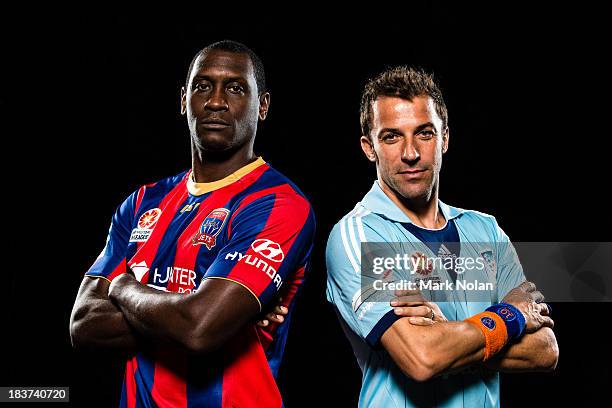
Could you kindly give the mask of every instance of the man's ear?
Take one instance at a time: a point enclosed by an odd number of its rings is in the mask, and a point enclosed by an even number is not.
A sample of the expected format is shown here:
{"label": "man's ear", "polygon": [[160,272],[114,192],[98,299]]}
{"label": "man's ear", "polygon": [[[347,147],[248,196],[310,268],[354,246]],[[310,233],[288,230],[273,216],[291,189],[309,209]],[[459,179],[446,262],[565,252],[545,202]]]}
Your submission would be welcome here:
{"label": "man's ear", "polygon": [[266,119],[268,111],[270,104],[270,94],[267,92],[263,92],[259,97],[259,119],[262,121]]}
{"label": "man's ear", "polygon": [[450,135],[448,126],[444,129],[443,133],[442,144],[442,152],[443,154],[447,152],[449,143],[449,139]]}
{"label": "man's ear", "polygon": [[185,115],[186,111],[186,90],[184,86],[182,87],[181,88],[181,93],[180,102],[181,110],[180,108],[181,115]]}
{"label": "man's ear", "polygon": [[376,155],[371,139],[366,136],[362,135],[360,139],[361,146],[363,151],[368,159],[372,162],[376,162]]}

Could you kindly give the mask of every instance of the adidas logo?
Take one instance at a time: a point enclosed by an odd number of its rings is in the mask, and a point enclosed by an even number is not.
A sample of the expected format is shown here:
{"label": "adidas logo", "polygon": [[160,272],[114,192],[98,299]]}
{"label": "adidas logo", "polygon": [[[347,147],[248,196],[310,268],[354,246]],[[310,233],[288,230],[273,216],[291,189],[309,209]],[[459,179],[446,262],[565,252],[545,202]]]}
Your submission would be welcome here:
{"label": "adidas logo", "polygon": [[451,251],[443,244],[442,244],[439,249],[438,252],[438,256],[442,257],[446,257],[451,256],[453,255]]}

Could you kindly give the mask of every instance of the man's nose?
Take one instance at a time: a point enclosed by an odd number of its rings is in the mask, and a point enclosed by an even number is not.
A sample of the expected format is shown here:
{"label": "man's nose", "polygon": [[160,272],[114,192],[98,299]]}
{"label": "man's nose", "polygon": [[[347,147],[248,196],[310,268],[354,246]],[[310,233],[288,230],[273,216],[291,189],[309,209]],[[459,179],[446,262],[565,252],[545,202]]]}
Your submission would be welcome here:
{"label": "man's nose", "polygon": [[205,103],[205,109],[216,111],[223,110],[227,110],[228,106],[224,91],[223,89],[218,88],[214,89],[210,96]]}
{"label": "man's nose", "polygon": [[409,137],[405,139],[404,147],[402,154],[402,160],[406,162],[413,162],[417,161],[420,157],[420,155],[412,138]]}

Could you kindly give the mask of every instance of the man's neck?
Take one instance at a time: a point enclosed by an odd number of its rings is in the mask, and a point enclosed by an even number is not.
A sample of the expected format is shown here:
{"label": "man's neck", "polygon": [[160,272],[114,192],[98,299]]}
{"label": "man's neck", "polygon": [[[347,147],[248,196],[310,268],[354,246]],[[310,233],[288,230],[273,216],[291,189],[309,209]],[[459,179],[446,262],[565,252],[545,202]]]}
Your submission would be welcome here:
{"label": "man's neck", "polygon": [[194,181],[198,183],[205,183],[217,181],[224,178],[257,159],[252,150],[252,146],[246,146],[232,153],[224,153],[217,155],[209,155],[204,152],[198,151],[192,145],[192,166]]}
{"label": "man's neck", "polygon": [[440,212],[438,202],[438,190],[437,186],[434,188],[430,197],[416,200],[410,200],[405,198],[396,192],[379,179],[379,184],[384,192],[400,209],[403,213],[407,215],[414,224],[420,227],[430,229],[438,229],[443,227],[446,222],[444,215]]}

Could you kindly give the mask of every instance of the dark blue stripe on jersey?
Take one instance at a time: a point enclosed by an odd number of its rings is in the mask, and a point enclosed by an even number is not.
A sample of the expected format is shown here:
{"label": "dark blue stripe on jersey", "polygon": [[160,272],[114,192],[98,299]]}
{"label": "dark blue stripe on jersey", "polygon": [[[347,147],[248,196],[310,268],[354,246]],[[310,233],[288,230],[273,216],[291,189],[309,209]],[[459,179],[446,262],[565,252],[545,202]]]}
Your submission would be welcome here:
{"label": "dark blue stripe on jersey", "polygon": [[295,303],[295,297],[291,304],[291,306],[287,314],[283,323],[279,325],[274,333],[273,340],[266,351],[266,355],[272,374],[276,378],[281,362],[287,338],[287,333],[289,329]]}
{"label": "dark blue stripe on jersey", "polygon": [[228,357],[223,348],[214,353],[206,356],[195,356],[189,359],[187,390],[187,407],[197,406],[216,407],[222,407],[224,362]]}
{"label": "dark blue stripe on jersey", "polygon": [[236,202],[238,202],[249,195],[255,192],[278,186],[285,184],[288,184],[288,180],[279,173],[272,168],[268,167],[268,169],[263,173],[260,176],[257,180],[246,189],[239,194],[235,196]]}
{"label": "dark blue stripe on jersey", "polygon": [[[166,268],[175,266],[175,260],[178,243],[178,239],[184,230],[191,222],[198,212],[199,208],[191,211],[181,213],[181,209],[185,207],[185,205],[199,202],[203,203],[212,193],[210,192],[198,197],[188,196],[179,206],[164,234],[158,248],[151,266],[150,267],[149,281],[147,282],[160,286],[167,286],[169,283],[169,274]],[[162,283],[155,283],[155,268],[158,268],[159,274],[167,278],[166,282]]]}
{"label": "dark blue stripe on jersey", "polygon": [[269,179],[280,184],[287,184],[299,195],[305,198],[306,198],[305,194],[290,180],[285,176],[274,168],[270,168],[270,169],[266,174],[266,175],[271,178]]}
{"label": "dark blue stripe on jersey", "polygon": [[154,373],[154,365],[153,360],[149,354],[141,353],[137,353],[138,369],[135,375],[137,393],[136,398],[136,408],[154,408],[151,393],[153,389]]}
{"label": "dark blue stripe on jersey", "polygon": [[[231,211],[229,215],[231,218],[240,205],[243,199],[254,193],[270,188],[279,186],[287,183],[287,180],[279,177],[277,173],[270,168],[268,168],[257,180],[248,187],[231,198],[228,204],[227,208]],[[223,235],[224,239],[228,239],[227,233],[228,229],[226,228]]]}
{"label": "dark blue stripe on jersey", "polygon": [[[295,306],[302,287],[309,273],[311,266],[308,262],[305,267],[304,274],[302,282],[289,307],[288,314],[284,323],[278,327],[274,334],[273,340],[266,351],[266,355],[272,372],[275,378],[276,378],[278,370],[281,364],[287,337],[290,326],[291,318]],[[308,260],[313,247],[312,244],[305,258],[304,263]],[[314,212],[311,210],[313,222],[314,224]],[[310,221],[310,215],[309,217],[309,223]]]}
{"label": "dark blue stripe on jersey", "polygon": [[385,314],[376,324],[371,330],[369,334],[366,337],[366,341],[370,346],[375,347],[379,347],[380,339],[386,330],[396,321],[401,317],[396,315],[393,309]]}
{"label": "dark blue stripe on jersey", "polygon": [[235,211],[243,199],[254,193],[256,193],[262,190],[268,189],[284,185],[289,185],[295,192],[297,194],[304,197],[300,190],[281,174],[273,168],[269,167],[256,181],[247,188],[233,197],[228,204],[231,207],[225,207]]}
{"label": "dark blue stripe on jersey", "polygon": [[122,385],[121,392],[121,396],[119,406],[119,408],[127,408],[127,391],[126,378],[124,373],[124,379]]}

